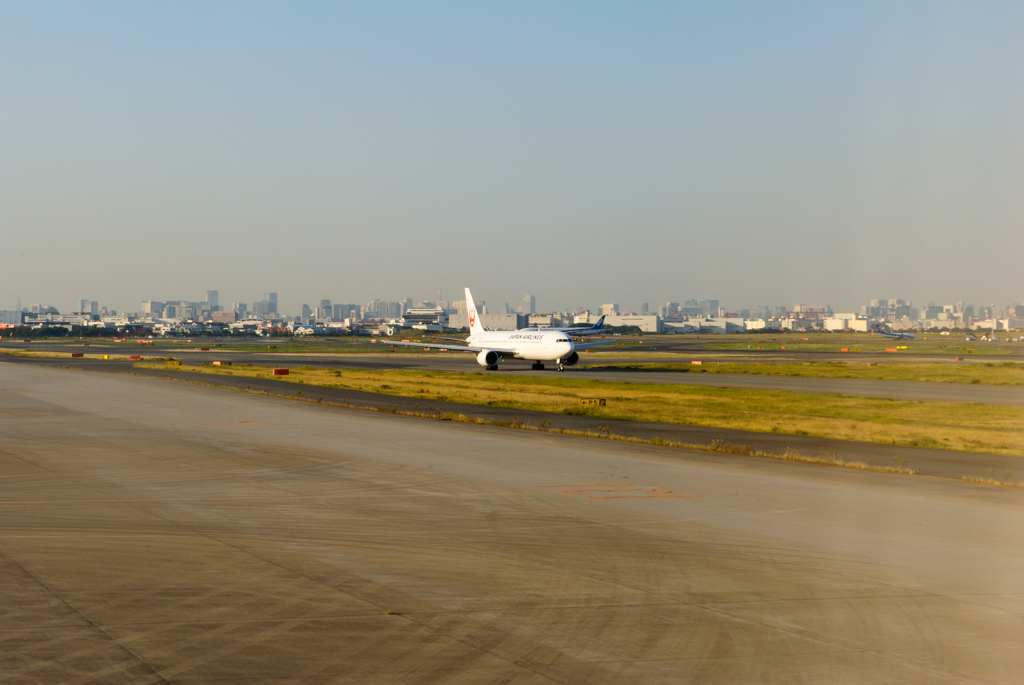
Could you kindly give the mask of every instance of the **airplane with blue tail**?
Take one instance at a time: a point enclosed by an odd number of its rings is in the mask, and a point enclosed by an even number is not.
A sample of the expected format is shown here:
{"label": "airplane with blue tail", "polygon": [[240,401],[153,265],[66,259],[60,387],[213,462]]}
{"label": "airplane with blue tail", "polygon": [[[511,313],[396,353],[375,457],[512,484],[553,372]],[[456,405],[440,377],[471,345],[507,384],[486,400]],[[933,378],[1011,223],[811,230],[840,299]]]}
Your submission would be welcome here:
{"label": "airplane with blue tail", "polygon": [[904,332],[894,332],[881,329],[881,323],[875,325],[875,327],[872,332],[887,338],[897,340],[912,340],[916,338],[916,336],[910,333]]}

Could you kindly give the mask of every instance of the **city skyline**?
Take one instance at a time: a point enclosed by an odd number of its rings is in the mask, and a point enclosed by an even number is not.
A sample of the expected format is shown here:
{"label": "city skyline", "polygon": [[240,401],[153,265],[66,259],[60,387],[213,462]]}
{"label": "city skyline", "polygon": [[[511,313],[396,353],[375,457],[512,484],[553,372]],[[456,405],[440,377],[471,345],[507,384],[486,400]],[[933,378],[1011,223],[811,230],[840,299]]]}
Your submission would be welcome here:
{"label": "city skyline", "polygon": [[[961,297],[949,300],[933,298],[916,299],[905,297],[868,297],[842,304],[806,298],[792,302],[765,302],[733,303],[720,298],[689,296],[654,297],[635,302],[630,302],[614,297],[588,303],[578,303],[563,307],[553,307],[546,304],[551,299],[529,292],[526,297],[534,296],[535,308],[533,313],[544,314],[585,310],[600,312],[604,302],[615,302],[624,313],[640,314],[645,303],[652,314],[657,313],[666,303],[709,300],[718,302],[723,309],[732,312],[751,311],[763,307],[781,308],[791,312],[795,306],[825,306],[836,312],[858,312],[865,303],[877,300],[907,300],[916,308],[926,307],[930,304],[939,306],[965,303],[969,306],[1000,309],[1024,302],[1024,296],[1019,295],[984,301],[974,301]],[[89,301],[98,308],[123,312],[140,312],[144,302],[205,302],[212,292],[217,299],[212,304],[220,304],[225,311],[232,311],[234,303],[242,303],[250,312],[269,296],[267,292],[247,297],[225,296],[223,290],[204,288],[195,291],[204,295],[194,299],[175,297],[138,299],[126,306],[117,306],[113,303],[98,299],[66,297],[59,301],[44,301],[40,299],[22,300],[5,307],[0,301],[0,310],[14,310],[18,302],[23,311],[34,305],[54,307],[62,313],[80,312],[80,308],[71,304],[61,307],[60,302],[79,303]],[[375,300],[404,303],[410,300],[415,306],[421,302],[436,302],[436,296],[420,298],[408,296],[391,299],[378,296],[363,298],[324,298],[324,292],[315,297],[299,298],[287,297],[274,301],[275,310],[286,316],[297,316],[305,305],[314,310],[324,300],[336,303],[362,306]],[[489,297],[484,290],[478,301],[488,303],[492,312],[503,311],[506,304],[511,311],[522,311],[524,296],[501,298]],[[459,299],[445,299],[444,303],[456,303]]]}
{"label": "city skyline", "polygon": [[[536,295],[528,293],[516,304],[490,302],[480,297],[475,301],[483,314],[500,317],[518,313],[519,319],[503,319],[501,325],[525,326],[537,315],[537,326],[551,326],[552,316],[590,322],[598,315],[609,315],[611,321],[619,317],[654,317],[658,320],[719,318],[750,329],[764,326],[765,321],[830,319],[843,328],[850,327],[843,320],[899,322],[922,329],[933,327],[962,327],[999,319],[1004,330],[1024,328],[1024,303],[1010,302],[1000,306],[993,303],[914,301],[902,298],[874,298],[856,307],[838,308],[826,302],[783,304],[763,304],[747,307],[735,307],[716,299],[684,299],[662,303],[642,302],[639,307],[624,306],[616,302],[546,310],[538,307]],[[237,301],[221,306],[219,290],[207,289],[203,300],[142,300],[137,310],[118,310],[87,298],[80,299],[74,310],[62,312],[52,305],[36,303],[13,310],[0,310],[0,323],[10,325],[22,313],[29,325],[65,325],[78,315],[119,328],[145,321],[196,321],[222,325],[248,319],[287,322],[304,325],[311,322],[376,320],[393,321],[405,319],[407,311],[415,311],[414,322],[434,319],[434,312],[465,315],[466,300],[417,300],[411,297],[395,300],[373,299],[362,304],[322,298],[312,306],[304,302],[296,313],[280,306],[277,292],[264,293],[260,301]]]}

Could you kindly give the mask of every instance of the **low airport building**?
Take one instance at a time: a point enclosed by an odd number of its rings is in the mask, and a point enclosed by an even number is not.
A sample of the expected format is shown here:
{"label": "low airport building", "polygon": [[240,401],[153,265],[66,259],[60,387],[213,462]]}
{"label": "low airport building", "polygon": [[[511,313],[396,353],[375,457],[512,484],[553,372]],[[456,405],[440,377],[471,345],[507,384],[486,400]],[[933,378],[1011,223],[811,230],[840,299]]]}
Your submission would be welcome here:
{"label": "low airport building", "polygon": [[707,317],[692,317],[684,319],[666,319],[661,322],[661,332],[670,333],[695,333],[716,334],[737,333],[747,331],[746,324],[743,318]]}
{"label": "low airport building", "polygon": [[832,317],[824,319],[824,330],[835,332],[847,331],[858,332],[867,332],[873,323],[866,318],[860,315],[852,313],[847,314],[838,314]]}
{"label": "low airport building", "polygon": [[639,328],[642,332],[657,333],[662,332],[661,319],[659,315],[607,315],[604,322],[604,327],[634,327]]}
{"label": "low airport building", "polygon": [[402,317],[404,324],[409,327],[415,328],[436,326],[443,327],[448,324],[448,316],[443,308],[439,307],[431,308],[411,308],[406,310]]}
{"label": "low airport building", "polygon": [[528,327],[533,328],[554,328],[563,327],[563,320],[560,316],[552,314],[532,314],[528,316]]}
{"label": "low airport building", "polygon": [[[528,315],[514,313],[506,314],[485,314],[480,315],[480,320],[485,329],[498,331],[509,330],[517,330],[528,327]],[[464,313],[448,314],[448,328],[457,329],[469,328],[468,315]]]}

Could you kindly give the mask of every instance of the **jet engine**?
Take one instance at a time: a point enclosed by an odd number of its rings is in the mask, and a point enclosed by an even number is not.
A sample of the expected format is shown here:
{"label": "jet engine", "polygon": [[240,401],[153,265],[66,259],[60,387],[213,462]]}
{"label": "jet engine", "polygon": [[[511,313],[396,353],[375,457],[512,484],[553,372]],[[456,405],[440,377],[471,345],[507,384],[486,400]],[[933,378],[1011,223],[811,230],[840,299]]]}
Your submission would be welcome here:
{"label": "jet engine", "polygon": [[563,366],[574,366],[579,360],[579,356],[577,352],[573,350],[572,354],[563,360],[562,361]]}
{"label": "jet engine", "polygon": [[489,350],[482,350],[476,357],[478,364],[488,368],[496,366],[498,361],[498,356],[496,352]]}

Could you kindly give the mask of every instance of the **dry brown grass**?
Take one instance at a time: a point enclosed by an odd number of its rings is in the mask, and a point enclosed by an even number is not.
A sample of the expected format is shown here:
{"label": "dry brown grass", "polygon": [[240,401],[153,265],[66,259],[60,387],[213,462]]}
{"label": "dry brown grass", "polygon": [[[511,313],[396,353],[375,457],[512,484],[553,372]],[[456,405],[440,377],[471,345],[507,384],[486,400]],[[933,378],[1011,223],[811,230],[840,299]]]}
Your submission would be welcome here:
{"label": "dry brown grass", "polygon": [[992,470],[990,477],[986,478],[982,477],[962,476],[962,480],[968,482],[985,485],[1014,488],[1019,488],[1024,489],[1024,482],[1016,481],[1012,480],[1012,472],[1006,470],[1005,479],[1000,479],[995,476],[994,470]]}

